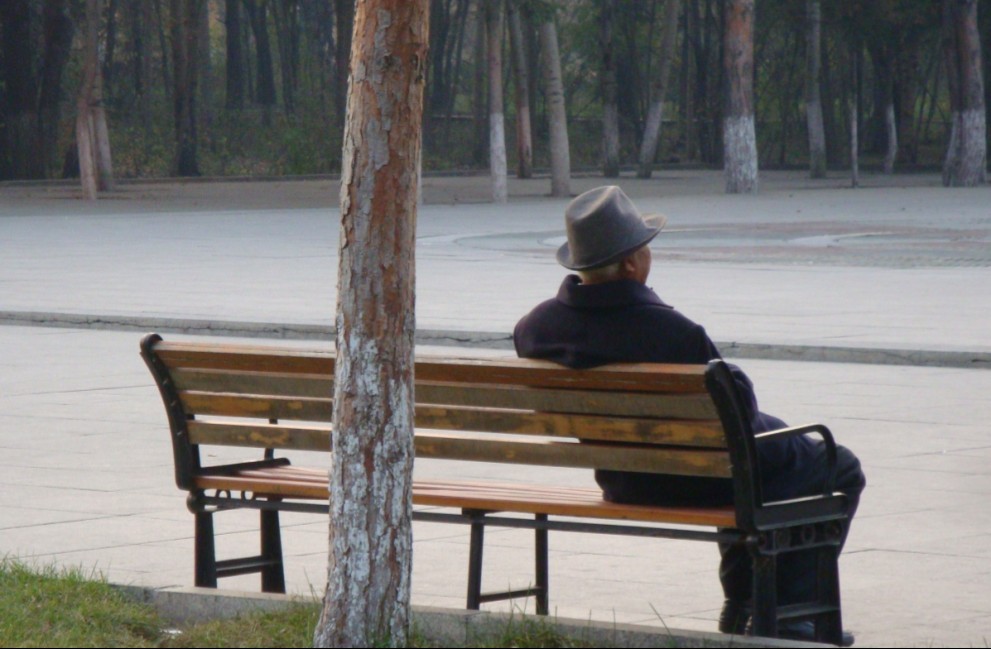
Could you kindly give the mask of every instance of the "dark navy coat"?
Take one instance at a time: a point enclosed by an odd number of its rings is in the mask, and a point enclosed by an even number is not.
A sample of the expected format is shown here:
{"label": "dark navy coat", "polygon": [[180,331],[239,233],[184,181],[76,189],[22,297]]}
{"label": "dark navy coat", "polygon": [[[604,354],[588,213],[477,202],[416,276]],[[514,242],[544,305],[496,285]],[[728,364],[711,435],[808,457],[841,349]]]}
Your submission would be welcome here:
{"label": "dark navy coat", "polygon": [[[632,279],[586,285],[575,275],[568,275],[562,284],[556,297],[541,303],[519,321],[514,330],[514,343],[519,357],[549,360],[577,369],[619,362],[704,363],[722,357],[702,327],[662,301],[652,289]],[[732,489],[728,480],[668,476],[599,470],[595,474],[606,499],[614,502],[672,504],[712,504],[732,502]],[[751,380],[738,368],[731,366],[755,433],[783,427],[785,422],[759,412]],[[758,445],[762,468],[773,473],[775,467],[786,467],[795,461],[795,446],[802,443],[800,437]]]}

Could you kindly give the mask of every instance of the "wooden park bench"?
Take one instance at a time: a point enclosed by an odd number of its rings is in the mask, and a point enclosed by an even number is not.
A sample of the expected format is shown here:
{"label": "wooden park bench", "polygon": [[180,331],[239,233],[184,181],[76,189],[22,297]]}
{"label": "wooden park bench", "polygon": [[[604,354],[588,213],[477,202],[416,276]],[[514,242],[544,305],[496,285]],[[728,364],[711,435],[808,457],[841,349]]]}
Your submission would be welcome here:
{"label": "wooden park bench", "polygon": [[[516,359],[462,359],[418,356],[415,365],[416,457],[505,464],[503,481],[419,480],[413,484],[414,519],[470,525],[467,608],[501,599],[536,596],[538,614],[548,613],[548,531],[565,531],[743,543],[750,550],[754,568],[752,631],[757,635],[776,636],[779,620],[815,619],[819,639],[838,643],[842,629],[837,564],[841,527],[847,512],[846,498],[826,484],[821,495],[786,502],[762,503],[755,443],[727,366],[721,360],[703,365],[626,364],[576,371],[546,362]],[[334,364],[332,352],[257,346],[169,342],[152,333],[141,342],[141,352],[160,389],[170,424],[177,486],[188,493],[188,505],[195,517],[195,584],[215,588],[220,577],[260,572],[264,591],[285,592],[278,512],[283,511],[328,513],[328,461],[318,469],[293,465],[275,450],[330,450]],[[720,478],[732,481],[736,505],[724,507],[671,507],[623,505],[604,502],[599,489],[529,484],[518,479],[520,465],[620,470]],[[486,525],[535,529],[536,574],[531,587],[506,592],[481,593],[484,532]],[[213,513],[231,509],[252,509],[261,511],[261,555],[217,561],[214,550]],[[789,551],[816,551],[820,567],[817,602],[776,606],[776,557]],[[259,460],[206,466],[200,448],[213,445],[264,449]],[[829,430],[814,424],[763,435],[819,434],[836,455]]]}

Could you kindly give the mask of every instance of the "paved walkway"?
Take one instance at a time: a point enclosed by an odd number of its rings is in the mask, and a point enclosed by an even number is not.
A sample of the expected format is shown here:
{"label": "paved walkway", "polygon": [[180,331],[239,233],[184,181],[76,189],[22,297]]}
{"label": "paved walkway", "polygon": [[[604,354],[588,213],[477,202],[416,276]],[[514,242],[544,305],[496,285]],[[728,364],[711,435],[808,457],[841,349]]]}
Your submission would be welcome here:
{"label": "paved walkway", "polygon": [[[870,177],[854,191],[841,178],[812,183],[796,173],[764,173],[759,196],[724,196],[718,173],[678,171],[645,182],[624,177],[620,182],[644,210],[668,213],[670,226],[655,242],[651,284],[665,299],[705,326],[726,354],[766,347],[786,359],[792,349],[847,350],[858,363],[742,361],[758,388],[763,408],[793,423],[823,420],[863,460],[869,483],[841,565],[846,622],[863,646],[985,646],[991,639],[991,522],[990,421],[991,223],[991,188],[945,190],[934,176]],[[192,583],[192,520],[174,483],[162,404],[137,354],[138,334],[98,328],[103,322],[119,328],[168,323],[253,332],[275,324],[305,334],[327,329],[333,319],[336,272],[336,186],[330,181],[174,185],[128,184],[98,204],[79,201],[74,188],[0,186],[0,324],[0,378],[0,551],[35,560],[94,567],[118,582],[160,586]],[[552,260],[562,236],[563,201],[545,197],[547,179],[512,183],[509,206],[488,205],[484,178],[428,178],[419,222],[417,315],[421,331],[507,336],[518,316],[555,291],[563,272]],[[552,605],[560,615],[711,630],[721,602],[716,574],[716,551],[707,544],[558,535],[552,536]],[[414,603],[462,607],[467,533],[452,526],[416,525]],[[290,587],[320,591],[324,580],[326,525],[307,516],[286,517]],[[529,582],[526,534],[504,531],[491,533],[486,579],[491,587]],[[256,545],[251,516],[219,516],[222,552]],[[602,183],[601,178],[576,179],[575,191]],[[909,365],[878,364],[893,352]],[[255,588],[253,577],[224,584]],[[477,349],[470,353],[501,354],[503,349]]]}

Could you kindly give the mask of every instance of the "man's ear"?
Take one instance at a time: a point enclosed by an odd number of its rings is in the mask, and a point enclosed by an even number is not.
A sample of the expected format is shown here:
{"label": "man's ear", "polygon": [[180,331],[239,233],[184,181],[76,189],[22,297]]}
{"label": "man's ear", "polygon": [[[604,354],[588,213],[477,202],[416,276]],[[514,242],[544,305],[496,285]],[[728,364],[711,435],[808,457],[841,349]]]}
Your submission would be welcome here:
{"label": "man's ear", "polygon": [[620,262],[619,275],[624,279],[630,279],[635,277],[637,268],[632,255],[629,255]]}

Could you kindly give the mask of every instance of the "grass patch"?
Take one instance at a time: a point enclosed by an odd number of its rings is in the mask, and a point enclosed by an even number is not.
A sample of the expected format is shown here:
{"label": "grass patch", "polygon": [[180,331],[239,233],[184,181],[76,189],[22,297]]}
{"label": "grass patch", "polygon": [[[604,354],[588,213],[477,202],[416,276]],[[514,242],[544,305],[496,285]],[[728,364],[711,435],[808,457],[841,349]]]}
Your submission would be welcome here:
{"label": "grass patch", "polygon": [[[150,605],[133,601],[96,574],[88,574],[79,569],[29,566],[15,559],[0,559],[0,647],[311,647],[320,605],[313,603],[292,604],[277,612],[259,612],[172,629]],[[501,628],[473,641],[469,646],[480,647],[589,647],[593,644],[565,636],[547,621],[524,617],[511,619]],[[410,640],[413,647],[437,646],[431,639],[414,628]]]}

